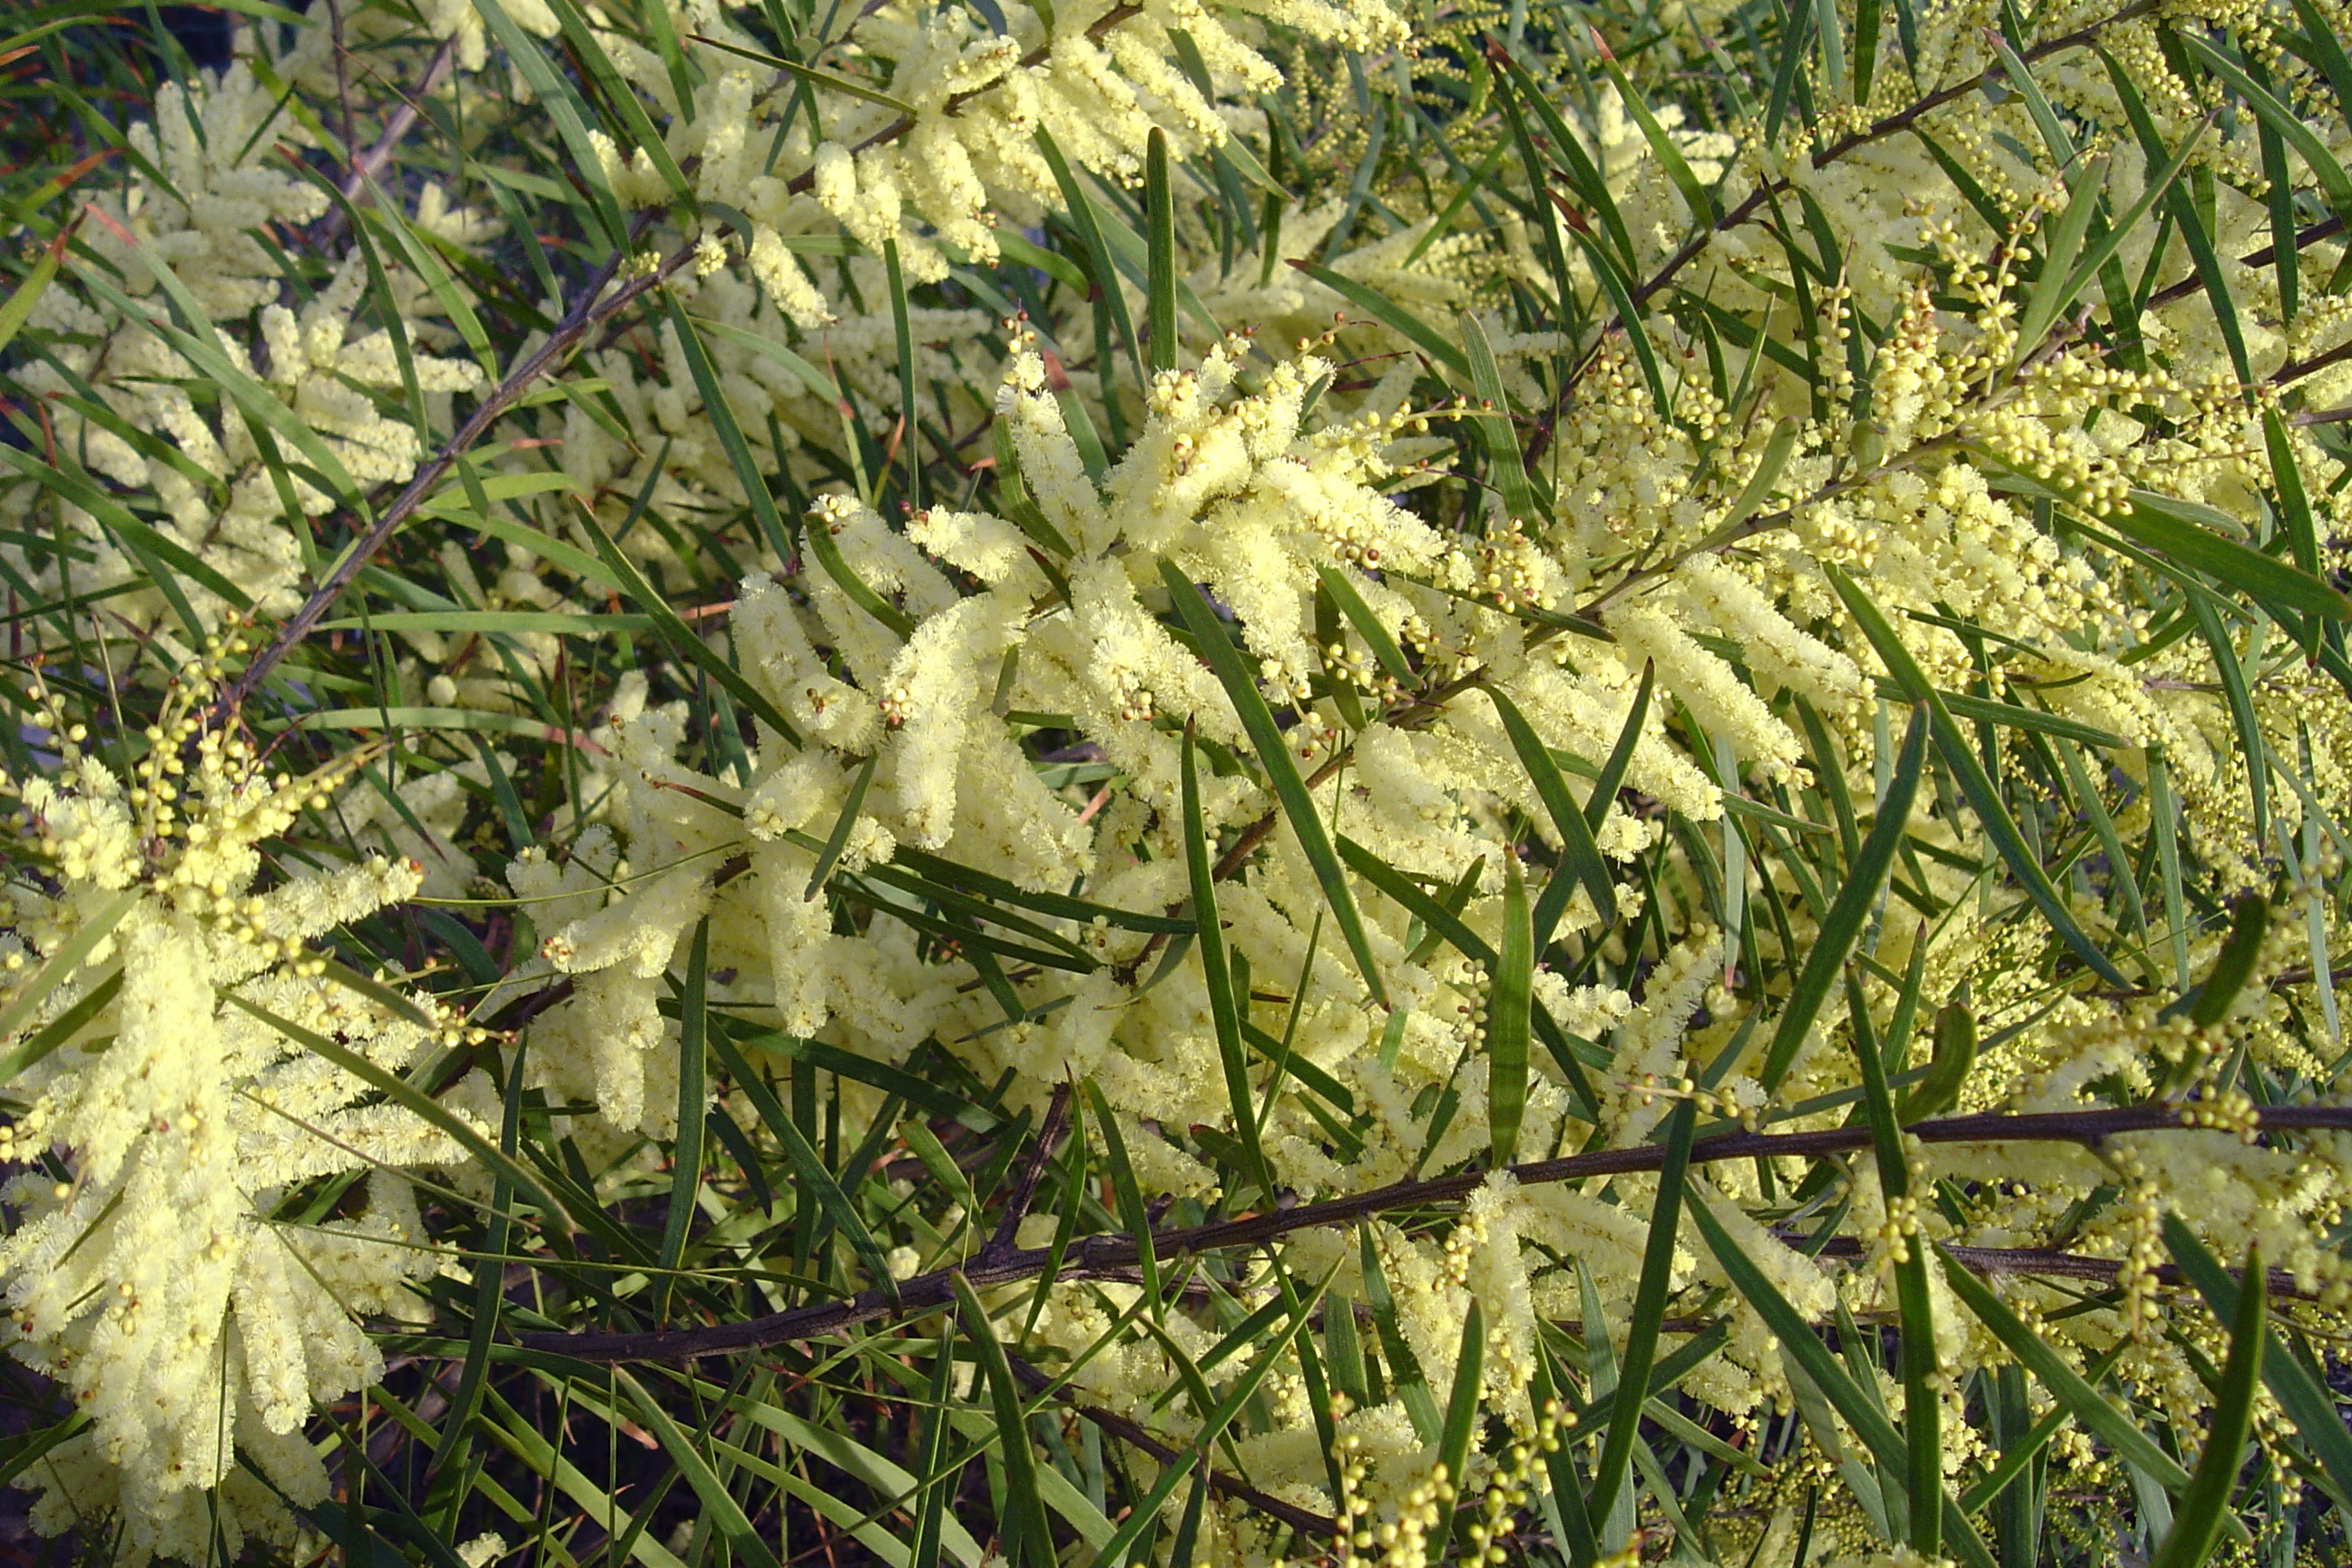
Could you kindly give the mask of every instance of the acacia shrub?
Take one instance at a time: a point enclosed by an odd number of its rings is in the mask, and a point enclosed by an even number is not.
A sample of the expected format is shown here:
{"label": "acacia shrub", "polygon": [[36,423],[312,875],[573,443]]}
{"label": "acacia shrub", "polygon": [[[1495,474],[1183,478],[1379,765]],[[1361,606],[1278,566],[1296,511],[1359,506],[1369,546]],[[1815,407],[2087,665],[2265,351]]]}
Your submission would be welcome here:
{"label": "acacia shrub", "polygon": [[2334,1559],[2352,1470],[2326,1348],[2346,1329],[2347,1065],[2336,991],[2352,717],[2342,582],[2352,379],[2352,67],[2336,4],[1567,4],[335,0],[301,14],[235,0],[230,64],[199,69],[144,10],[36,5],[7,19],[0,567],[9,595],[0,1100],[16,1481],[38,1529],[98,1557],[940,1563],[1992,1563]]}

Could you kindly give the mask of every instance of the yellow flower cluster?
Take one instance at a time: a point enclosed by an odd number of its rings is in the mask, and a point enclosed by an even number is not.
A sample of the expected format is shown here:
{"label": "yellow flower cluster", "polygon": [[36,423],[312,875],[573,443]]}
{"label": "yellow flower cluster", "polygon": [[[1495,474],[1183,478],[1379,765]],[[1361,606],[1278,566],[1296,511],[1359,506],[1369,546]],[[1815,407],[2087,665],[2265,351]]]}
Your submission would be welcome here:
{"label": "yellow flower cluster", "polygon": [[[292,1540],[287,1504],[322,1501],[329,1478],[301,1431],[317,1405],[380,1377],[383,1359],[358,1315],[415,1316],[414,1281],[439,1267],[402,1170],[464,1158],[450,1134],[397,1104],[370,1103],[369,1079],[303,1048],[303,1039],[332,1039],[373,1072],[399,1072],[436,1049],[482,1037],[441,1005],[337,970],[313,945],[331,931],[415,893],[417,864],[377,859],[282,870],[259,892],[260,846],[326,800],[335,778],[271,776],[243,738],[200,727],[193,711],[234,644],[216,641],[123,767],[88,750],[88,726],[50,715],[57,773],[6,781],[19,805],[15,832],[47,871],[48,887],[12,882],[0,924],[16,1110],[0,1132],[0,1156],[17,1167],[5,1192],[16,1220],[0,1248],[9,1352],[67,1388],[89,1426],[49,1452],[34,1515],[44,1530],[66,1529],[96,1507],[120,1514],[126,1551],[202,1556],[216,1522],[232,1550],[242,1538]],[[346,1194],[307,1215],[289,1196]]]}

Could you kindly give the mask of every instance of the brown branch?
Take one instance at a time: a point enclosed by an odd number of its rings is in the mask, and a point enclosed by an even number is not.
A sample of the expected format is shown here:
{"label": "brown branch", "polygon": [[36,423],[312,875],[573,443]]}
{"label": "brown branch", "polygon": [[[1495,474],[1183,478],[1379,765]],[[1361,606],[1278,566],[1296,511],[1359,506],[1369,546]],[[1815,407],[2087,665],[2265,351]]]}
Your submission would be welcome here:
{"label": "brown branch", "polygon": [[[2159,308],[2202,291],[2203,285],[2200,279],[2192,277],[2168,286],[2150,296],[2147,304],[2150,309]],[[2299,231],[2295,237],[2295,247],[2297,250],[2340,233],[2344,226],[2342,218],[2331,216]],[[2241,264],[2249,267],[2262,267],[2273,265],[2276,258],[2276,247],[2273,244],[2239,258]]]}
{"label": "brown branch", "polygon": [[[522,1334],[522,1345],[597,1363],[679,1362],[803,1341],[889,1318],[915,1319],[951,1302],[953,1269],[940,1269],[898,1283],[895,1291],[873,1288],[839,1300],[811,1303],[763,1317],[683,1331]],[[1486,1173],[1474,1170],[1442,1177],[1406,1182],[1279,1211],[1157,1233],[1151,1238],[1153,1254],[1162,1258],[1256,1246],[1297,1230],[1347,1224],[1381,1214],[1460,1202],[1486,1182]],[[2112,1109],[2017,1115],[1989,1113],[1919,1121],[1906,1131],[1925,1143],[2073,1142],[2095,1149],[2109,1137],[2182,1128],[2191,1108],[2173,1102]],[[1727,1132],[1698,1140],[1689,1151],[1693,1164],[1763,1157],[1817,1157],[1869,1148],[1873,1134],[1865,1126],[1790,1133]],[[1648,1144],[1522,1163],[1508,1169],[1523,1186],[1654,1171],[1664,1164],[1664,1146]],[[1099,1233],[1068,1248],[1058,1277],[1083,1279],[1135,1265],[1141,1254],[1132,1236]],[[971,1263],[961,1270],[976,1289],[1031,1280],[1053,1261],[1050,1248],[1029,1248]],[[2254,1119],[2263,1131],[2352,1131],[2352,1107],[2263,1107]]]}
{"label": "brown branch", "polygon": [[456,60],[456,39],[445,40],[429,58],[416,85],[390,116],[375,142],[355,162],[340,188],[347,198],[356,197],[363,184],[382,171],[399,142],[420,115],[419,100],[429,97],[448,76]]}
{"label": "brown branch", "polygon": [[2352,339],[2333,348],[2303,360],[2291,362],[2284,365],[2268,379],[2272,385],[2284,385],[2348,358],[2352,358]]}
{"label": "brown branch", "polygon": [[356,173],[358,163],[354,116],[352,104],[347,50],[340,0],[327,0],[330,26],[330,47],[334,58],[337,98],[339,110],[341,151],[347,168]]}
{"label": "brown branch", "polygon": [[394,87],[403,101],[388,117],[376,140],[362,153],[352,153],[350,165],[336,185],[344,201],[331,208],[316,226],[314,244],[322,247],[338,238],[350,221],[347,204],[355,202],[380,173],[420,114],[419,100],[428,97],[450,73],[456,58],[455,39],[443,42],[429,58],[416,86],[405,93]]}

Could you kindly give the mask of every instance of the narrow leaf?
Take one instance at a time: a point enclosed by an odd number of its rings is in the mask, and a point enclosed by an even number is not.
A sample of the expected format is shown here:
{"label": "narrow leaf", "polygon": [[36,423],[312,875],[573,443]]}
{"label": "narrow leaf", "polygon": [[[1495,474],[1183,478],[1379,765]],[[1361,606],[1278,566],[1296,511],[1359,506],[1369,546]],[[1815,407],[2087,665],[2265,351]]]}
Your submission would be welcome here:
{"label": "narrow leaf", "polygon": [[[1585,812],[1574,800],[1549,750],[1515,704],[1498,689],[1486,686],[1484,689],[1563,843],[1563,869],[1585,887],[1604,927],[1616,923],[1619,910],[1612,880]],[[1540,911],[1547,919],[1538,924],[1538,946],[1549,940],[1551,922],[1556,921],[1566,902],[1565,889],[1556,898],[1548,886]],[[1555,877],[1554,887],[1572,880],[1569,877]]]}
{"label": "narrow leaf", "polygon": [[1420,679],[1393,637],[1363,599],[1347,574],[1330,564],[1318,565],[1318,581],[1385,670],[1402,685],[1411,687]]}
{"label": "narrow leaf", "polygon": [[1587,824],[1597,835],[1621,786],[1645,723],[1654,685],[1655,673],[1654,661],[1644,661],[1642,679],[1619,737],[1597,777],[1584,809]]}
{"label": "narrow leaf", "polygon": [[602,561],[604,577],[650,616],[667,647],[709,677],[732,698],[794,746],[800,742],[797,729],[729,659],[709,646],[624,554],[583,504],[578,508],[575,521],[589,535]]}
{"label": "narrow leaf", "polygon": [[2084,1427],[2126,1461],[2150,1473],[2167,1490],[2176,1492],[2188,1482],[2188,1473],[2121,1410],[2088,1383],[1985,1285],[1948,1253],[1943,1254],[1943,1267],[1948,1285],[1962,1303]]}
{"label": "narrow leaf", "polygon": [[2127,538],[2261,602],[2338,621],[2352,620],[2352,601],[2328,584],[2296,566],[2263,553],[2215,531],[2211,523],[2218,514],[2189,502],[2137,489],[2130,493],[2130,505],[2106,515],[2103,521]]}
{"label": "narrow leaf", "polygon": [[1500,1168],[1517,1160],[1518,1133],[1527,1101],[1532,988],[1536,942],[1526,890],[1517,858],[1506,852],[1507,873],[1500,958],[1492,973],[1486,1024],[1488,1061],[1488,1105],[1491,1166]]}
{"label": "narrow leaf", "polygon": [[1388,1000],[1355,901],[1325,826],[1295,763],[1284,736],[1237,649],[1199,589],[1171,562],[1162,558],[1159,569],[1176,608],[1207,663],[1227,692],[1256,751],[1271,785],[1302,847],[1371,998],[1385,1007]]}
{"label": "narrow leaf", "polygon": [[658,1400],[629,1372],[614,1367],[611,1374],[635,1405],[644,1422],[702,1504],[705,1516],[728,1549],[756,1568],[782,1568],[780,1562],[713,1468]]}
{"label": "narrow leaf", "polygon": [[[1695,1100],[1682,1099],[1666,1120],[1664,1162],[1660,1172],[1624,1350],[1618,1367],[1617,1390],[1602,1449],[1594,1469],[1588,1511],[1607,1511],[1632,1459],[1673,1269],[1696,1110]],[[1605,1324],[1587,1324],[1586,1335],[1607,1334]]]}
{"label": "narrow leaf", "polygon": [[[1855,1383],[1817,1333],[1752,1260],[1748,1259],[1703,1201],[1691,1205],[1691,1215],[1701,1236],[1743,1299],[1758,1311],[1780,1344],[1784,1355],[1816,1385],[1853,1429],[1885,1476],[1907,1476],[1907,1455],[1903,1440],[1874,1399]],[[1912,1508],[1941,1507],[1946,1552],[1973,1568],[1993,1568],[1993,1559],[1971,1524],[1939,1486],[1936,1497],[1911,1499]]]}
{"label": "narrow leaf", "polygon": [[[136,885],[117,894],[50,952],[39,970],[23,983],[0,1015],[0,1038],[5,1038],[19,1030],[57,987],[68,980],[143,895]],[[0,1084],[10,1080],[34,1059],[21,1045],[0,1062]]]}
{"label": "narrow leaf", "polygon": [[1486,1332],[1480,1304],[1474,1297],[1465,1316],[1454,1383],[1449,1396],[1438,1453],[1448,1478],[1458,1489],[1465,1480],[1472,1441],[1475,1433],[1481,1399]]}
{"label": "narrow leaf", "polygon": [[1634,296],[1633,285],[1580,220],[1572,220],[1569,226],[1572,236],[1584,251],[1614,313],[1616,325],[1623,331],[1652,394],[1656,412],[1662,420],[1672,419],[1672,399],[1655,348],[1650,339]]}
{"label": "narrow leaf", "polygon": [[1435,362],[1466,381],[1471,376],[1466,353],[1440,331],[1370,287],[1319,264],[1301,259],[1291,259],[1291,266],[1407,338]]}
{"label": "narrow leaf", "polygon": [[994,1415],[1003,1461],[1007,1516],[1003,1533],[1015,1568],[1052,1568],[1055,1561],[1045,1504],[1039,1492],[1035,1462],[1025,1424],[1018,1386],[987,1310],[968,1279],[957,1269],[950,1277],[967,1336],[975,1348]]}
{"label": "narrow leaf", "polygon": [[887,92],[841,74],[701,34],[691,34],[692,41],[768,67],[815,86],[885,108],[909,119],[919,111],[915,106]]}
{"label": "narrow leaf", "polygon": [[1861,934],[1908,829],[1911,808],[1924,764],[1927,721],[1924,711],[1915,708],[1875,820],[1827,914],[1795,980],[1765,1053],[1760,1080],[1768,1091],[1776,1089],[1787,1074]]}
{"label": "narrow leaf", "polygon": [[[673,1152],[672,1186],[659,1258],[663,1269],[676,1271],[680,1266],[700,1186],[707,1073],[709,915],[698,921],[691,941],[680,997],[677,1129]],[[664,1279],[657,1317],[666,1317],[675,1277]]]}
{"label": "narrow leaf", "polygon": [[[723,1026],[707,1031],[706,1044],[719,1054],[734,1087],[743,1091],[781,1148],[793,1173],[795,1204],[813,1204],[847,1240],[876,1282],[895,1289],[886,1256],[853,1203],[798,1123],[783,1109],[765,1082],[749,1068],[728,1037]],[[819,1054],[812,1043],[809,1055]]]}
{"label": "narrow leaf", "polygon": [[1535,492],[1510,416],[1510,403],[1494,352],[1483,327],[1475,316],[1465,310],[1458,313],[1457,321],[1479,403],[1472,422],[1488,458],[1488,472],[1498,494],[1506,519],[1532,522],[1539,517]]}
{"label": "narrow leaf", "polygon": [[1149,225],[1147,264],[1147,311],[1149,322],[1149,368],[1155,373],[1175,370],[1178,354],[1178,328],[1176,297],[1176,256],[1173,208],[1166,132],[1155,125],[1150,135],[1147,153],[1146,188]]}
{"label": "narrow leaf", "polygon": [[2230,1506],[2250,1432],[2255,1392],[2261,1382],[2265,1339],[2266,1276],[2258,1245],[2249,1248],[2231,1324],[2230,1346],[2199,1463],[2176,1509],[2174,1523],[2151,1560],[2150,1568],[2200,1568],[2210,1555],[2226,1520],[2233,1518]]}
{"label": "narrow leaf", "polygon": [[[1916,1231],[1904,1239],[1905,1254],[1895,1266],[1904,1391],[1904,1432],[1907,1457],[1906,1493],[1910,1500],[1931,1500],[1941,1488],[1940,1396],[1936,1386],[1939,1372],[1923,1236]],[[1863,1032],[1869,1017],[1855,971],[1848,969],[1849,997],[1857,1021],[1856,1053],[1882,1194],[1890,1201],[1912,1196],[1908,1158],[1887,1083],[1885,1067],[1875,1042]],[[1922,1505],[1909,1510],[1910,1541],[1914,1550],[1930,1560],[1941,1553],[1941,1510]],[[1911,731],[1916,738],[1921,727],[1916,713]]]}
{"label": "narrow leaf", "polygon": [[1060,190],[1093,272],[1099,306],[1108,314],[1139,372],[1144,365],[1142,351],[1094,206],[1071,168],[1042,124],[1034,132],[1036,142]]}
{"label": "narrow leaf", "polygon": [[1939,697],[1880,612],[1842,570],[1831,564],[1825,569],[1842,599],[1909,700],[1925,707],[1938,751],[2004,861],[2055,931],[2105,982],[2127,989],[2132,984],[2082,930],[2001,801],[1999,792]]}
{"label": "narrow leaf", "polygon": [[[2352,1496],[2352,1434],[2339,1415],[2336,1394],[2294,1354],[2273,1330],[2262,1363],[2263,1380],[2311,1448],[2339,1493]],[[2162,1231],[2168,1248],[2184,1274],[2219,1317],[2234,1319],[2240,1311],[2240,1287],[2176,1215],[2166,1215]]]}
{"label": "narrow leaf", "polygon": [[73,230],[69,224],[44,249],[24,279],[4,301],[0,301],[0,350],[4,350],[28,317],[32,309],[57,273],[64,245]]}
{"label": "narrow leaf", "polygon": [[1192,913],[1199,930],[1198,947],[1235,1131],[1248,1162],[1248,1173],[1272,1203],[1277,1188],[1260,1142],[1227,943],[1217,912],[1214,878],[1208,847],[1192,726],[1188,724],[1182,740],[1181,759],[1182,822]]}
{"label": "narrow leaf", "polygon": [[866,755],[849,788],[841,809],[814,863],[803,894],[804,901],[815,900],[845,851],[877,767],[880,752]]}
{"label": "narrow leaf", "polygon": [[2202,1028],[2221,1022],[2255,972],[2271,911],[2268,899],[2259,894],[2246,894],[2232,902],[2232,926],[2204,981],[2200,985],[2189,1008],[2189,1020]]}

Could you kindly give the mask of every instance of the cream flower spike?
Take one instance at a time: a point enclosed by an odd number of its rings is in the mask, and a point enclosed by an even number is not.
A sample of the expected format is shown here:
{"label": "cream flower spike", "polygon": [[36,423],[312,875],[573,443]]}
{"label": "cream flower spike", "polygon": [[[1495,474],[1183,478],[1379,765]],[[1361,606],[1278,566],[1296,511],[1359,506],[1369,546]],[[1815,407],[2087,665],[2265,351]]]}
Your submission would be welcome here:
{"label": "cream flower spike", "polygon": [[[377,1379],[383,1361],[353,1315],[414,1312],[413,1283],[437,1267],[400,1171],[461,1157],[450,1135],[395,1104],[363,1104],[373,1087],[305,1045],[329,1039],[381,1072],[399,1073],[427,1052],[480,1037],[435,999],[383,984],[349,986],[310,945],[330,930],[408,899],[421,879],[415,861],[378,859],[283,871],[260,892],[264,842],[277,837],[364,757],[305,780],[269,774],[247,742],[221,730],[201,731],[184,686],[123,773],[83,749],[84,731],[50,709],[47,722],[62,763],[58,777],[16,784],[18,831],[55,883],[9,888],[6,1008],[22,1018],[0,1046],[26,1063],[7,1089],[20,1107],[0,1135],[0,1158],[23,1163],[5,1194],[19,1221],[0,1246],[0,1297],[9,1311],[8,1353],[61,1384],[91,1424],[56,1450],[37,1478],[56,1486],[36,1514],[113,1502],[131,1549],[202,1557],[214,1489],[232,1480],[238,1451],[295,1504],[323,1501],[328,1477],[299,1433],[317,1406]],[[365,1175],[363,1206],[306,1226],[280,1223],[285,1194],[320,1177]],[[289,1540],[292,1520],[267,1488],[229,1483],[218,1495],[229,1535]],[[217,676],[218,644],[194,674]]]}

